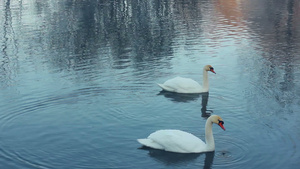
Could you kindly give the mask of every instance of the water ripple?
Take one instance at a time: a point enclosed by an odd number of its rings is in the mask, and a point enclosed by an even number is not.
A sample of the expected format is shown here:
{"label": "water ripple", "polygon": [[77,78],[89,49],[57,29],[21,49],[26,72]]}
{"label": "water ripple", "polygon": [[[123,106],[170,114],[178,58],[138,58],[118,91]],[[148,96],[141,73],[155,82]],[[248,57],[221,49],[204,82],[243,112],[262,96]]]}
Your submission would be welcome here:
{"label": "water ripple", "polygon": [[214,166],[220,166],[228,168],[232,168],[237,166],[241,166],[249,161],[250,155],[248,155],[248,153],[251,149],[250,145],[247,141],[240,138],[232,137],[233,136],[229,137],[221,136],[223,137],[219,137],[217,141],[218,145],[216,149],[214,161]]}

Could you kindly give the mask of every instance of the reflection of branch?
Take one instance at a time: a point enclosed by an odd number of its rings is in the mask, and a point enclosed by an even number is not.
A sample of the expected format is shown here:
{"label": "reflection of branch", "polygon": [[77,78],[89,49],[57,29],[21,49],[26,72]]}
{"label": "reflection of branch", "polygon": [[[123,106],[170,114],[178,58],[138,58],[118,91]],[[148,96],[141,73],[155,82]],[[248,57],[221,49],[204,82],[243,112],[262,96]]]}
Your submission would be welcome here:
{"label": "reflection of branch", "polygon": [[9,25],[8,20],[9,20],[9,16],[11,16],[10,7],[10,0],[7,0],[5,7],[5,15],[4,17],[5,19],[3,27],[4,36],[3,34],[4,43],[3,41],[4,45],[2,46],[4,46],[2,50],[4,54],[4,57],[7,58],[7,51],[6,53],[8,39],[7,34],[7,25]]}
{"label": "reflection of branch", "polygon": [[294,0],[289,0],[288,4],[287,5],[288,14],[287,25],[287,29],[288,43],[292,36],[292,32],[291,27],[292,29],[293,14],[294,14],[293,10],[294,4]]}
{"label": "reflection of branch", "polygon": [[18,52],[18,50],[14,31],[12,23],[13,23],[12,18],[12,14],[10,6],[11,4],[10,0],[7,0],[5,4],[4,13],[3,32],[3,37],[1,53],[3,53],[3,59],[5,59],[6,60],[2,62],[1,67],[1,74],[6,78],[3,82],[8,83],[12,81],[12,74],[11,76],[13,69],[9,66],[14,66],[11,62],[11,60],[13,60]]}
{"label": "reflection of branch", "polygon": [[[8,32],[7,27],[8,24],[9,26],[9,21],[11,17],[10,6],[10,0],[7,0],[7,1],[5,5],[5,11],[4,16],[5,14],[4,19],[5,19],[3,27],[3,46],[2,50],[3,54],[3,59],[7,60],[5,61],[3,61],[1,67],[1,68],[3,72],[2,74],[6,75],[8,70],[6,70],[6,68],[5,64],[8,64],[8,60],[9,60],[7,52],[8,41],[8,37],[7,32]],[[6,77],[8,77],[7,75]]]}
{"label": "reflection of branch", "polygon": [[[4,45],[3,51],[5,54],[5,56],[8,56],[6,52],[7,46],[8,46],[7,42],[9,41],[9,36],[6,34],[10,33],[13,41],[15,42],[13,44],[16,50],[14,51],[17,51],[16,41],[14,37],[15,34],[14,31],[12,24],[12,19],[10,5],[11,5],[10,0],[7,0],[5,7],[5,14],[4,31],[4,36],[5,42],[3,42],[7,45]],[[8,32],[8,28],[9,28],[11,32]]]}
{"label": "reflection of branch", "polygon": [[[8,44],[8,38],[7,31],[8,33],[7,26],[8,24],[9,26],[9,21],[11,17],[10,6],[10,0],[7,0],[6,4],[5,5],[5,11],[4,15],[5,15],[4,17],[5,19],[3,27],[3,40],[4,38],[3,44],[3,48],[2,50],[3,54],[3,58],[7,60],[8,60],[7,48]],[[2,67],[4,74],[7,71],[4,64],[8,63],[8,61],[4,61],[6,62],[2,62],[1,69]]]}

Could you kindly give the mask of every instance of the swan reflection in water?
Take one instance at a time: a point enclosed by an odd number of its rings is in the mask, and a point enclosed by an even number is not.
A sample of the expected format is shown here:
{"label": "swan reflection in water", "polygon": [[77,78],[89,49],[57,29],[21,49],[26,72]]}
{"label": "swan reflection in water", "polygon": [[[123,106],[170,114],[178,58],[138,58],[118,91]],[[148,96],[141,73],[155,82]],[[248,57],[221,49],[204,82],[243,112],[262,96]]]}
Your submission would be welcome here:
{"label": "swan reflection in water", "polygon": [[201,155],[205,154],[204,164],[203,169],[210,169],[213,163],[214,156],[215,152],[195,153],[176,153],[164,151],[162,150],[154,149],[147,147],[143,146],[139,149],[148,150],[149,152],[149,156],[165,164],[166,165],[178,165],[190,162],[194,160],[200,156]]}
{"label": "swan reflection in water", "polygon": [[174,102],[187,102],[194,101],[198,99],[200,97],[201,93],[197,93],[189,94],[178,93],[170,92],[162,90],[163,91],[159,91],[161,92],[156,95],[162,95]]}
{"label": "swan reflection in water", "polygon": [[212,110],[207,110],[207,105],[209,96],[209,92],[205,93],[203,93],[202,96],[202,106],[201,110],[202,114],[202,117],[208,118],[213,112]]}
{"label": "swan reflection in water", "polygon": [[171,92],[165,91],[164,90],[159,93],[158,94],[158,95],[162,95],[167,98],[174,102],[185,102],[196,101],[201,95],[202,97],[202,106],[201,110],[202,114],[202,117],[208,118],[213,112],[212,110],[207,110],[207,105],[209,96],[209,92],[194,94],[184,94]]}

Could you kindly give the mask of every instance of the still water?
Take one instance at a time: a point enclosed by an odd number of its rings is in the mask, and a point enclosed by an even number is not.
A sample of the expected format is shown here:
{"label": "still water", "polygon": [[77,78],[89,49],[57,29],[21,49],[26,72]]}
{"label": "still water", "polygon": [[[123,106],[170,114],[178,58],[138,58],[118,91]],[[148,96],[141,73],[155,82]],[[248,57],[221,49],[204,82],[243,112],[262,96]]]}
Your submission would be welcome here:
{"label": "still water", "polygon": [[[300,164],[300,27],[300,2],[296,0],[152,0],[146,1],[124,0],[44,0],[0,0],[0,168],[131,168],[207,168],[247,168],[297,169]],[[222,116],[226,132],[217,126],[213,127],[216,146],[215,152],[198,154],[179,154],[149,149],[142,149],[136,139],[146,137],[157,129],[178,129],[190,132],[204,140],[204,125],[209,112]],[[161,83],[176,76],[189,77],[202,83],[202,67],[207,64],[212,65],[217,74],[209,73],[210,87],[209,93],[194,95],[183,95],[161,92],[156,83]]]}

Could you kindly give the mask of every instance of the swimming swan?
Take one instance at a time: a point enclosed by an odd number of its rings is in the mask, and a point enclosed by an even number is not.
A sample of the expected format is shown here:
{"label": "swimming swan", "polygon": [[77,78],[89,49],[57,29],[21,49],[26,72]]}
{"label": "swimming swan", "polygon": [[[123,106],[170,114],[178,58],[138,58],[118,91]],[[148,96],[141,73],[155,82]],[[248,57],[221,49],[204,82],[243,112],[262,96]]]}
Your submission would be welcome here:
{"label": "swimming swan", "polygon": [[199,138],[195,136],[190,133],[179,130],[159,130],[149,135],[148,138],[144,139],[137,139],[138,142],[147,147],[163,150],[171,152],[182,153],[198,153],[214,151],[215,149],[215,144],[212,129],[213,122],[219,125],[224,131],[225,129],[223,125],[224,123],[221,117],[217,115],[212,115],[207,119],[205,127],[205,143]]}
{"label": "swimming swan", "polygon": [[183,93],[201,93],[208,92],[209,88],[208,75],[208,71],[210,71],[216,74],[213,67],[210,65],[205,65],[203,69],[203,87],[197,82],[192,79],[189,78],[177,77],[168,80],[162,84],[158,84],[162,89],[170,92]]}

